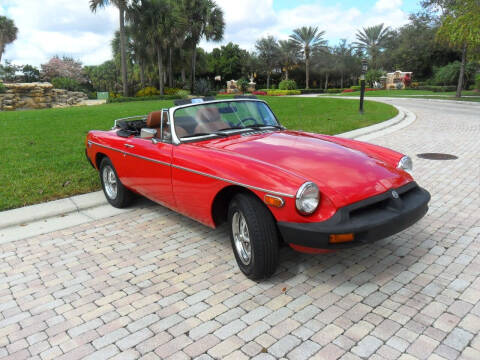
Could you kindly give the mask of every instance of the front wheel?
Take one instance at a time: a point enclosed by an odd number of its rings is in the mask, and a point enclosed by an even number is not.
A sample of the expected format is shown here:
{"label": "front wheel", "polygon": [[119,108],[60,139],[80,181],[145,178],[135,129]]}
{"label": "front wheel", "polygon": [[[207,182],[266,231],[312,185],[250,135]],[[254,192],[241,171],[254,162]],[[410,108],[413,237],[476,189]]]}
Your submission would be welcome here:
{"label": "front wheel", "polygon": [[104,193],[109,203],[113,206],[118,208],[122,208],[128,206],[133,199],[133,193],[129,190],[123,186],[119,179],[114,167],[112,163],[109,158],[104,157],[100,164],[100,177]]}
{"label": "front wheel", "polygon": [[277,228],[273,216],[263,203],[260,202],[255,196],[248,194],[237,194],[230,203],[228,213],[231,243],[237,263],[241,271],[248,277],[252,279],[259,279],[271,276],[275,271],[278,263],[279,251],[279,245]]}

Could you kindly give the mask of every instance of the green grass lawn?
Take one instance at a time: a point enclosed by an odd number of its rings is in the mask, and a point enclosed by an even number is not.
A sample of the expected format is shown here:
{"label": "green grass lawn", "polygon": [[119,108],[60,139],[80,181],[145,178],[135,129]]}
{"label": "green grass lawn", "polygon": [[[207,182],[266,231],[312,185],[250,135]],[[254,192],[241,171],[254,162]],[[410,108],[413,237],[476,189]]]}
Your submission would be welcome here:
{"label": "green grass lawn", "polygon": [[[455,98],[455,92],[436,92],[424,90],[413,90],[407,89],[405,90],[385,90],[369,91],[365,93],[365,97],[418,97],[423,98],[452,99],[458,100],[460,99]],[[462,91],[462,96],[477,96],[480,101],[480,93],[473,91]],[[355,92],[351,93],[343,93],[337,95],[339,96],[360,96],[360,92]],[[476,98],[461,98],[460,100],[465,100],[472,99],[478,99]],[[326,95],[333,95],[331,94],[323,94]]]}
{"label": "green grass lawn", "polygon": [[[92,129],[108,129],[112,127],[114,119],[130,116],[145,114],[151,111],[172,106],[172,101],[147,101],[94,106],[30,111],[0,112],[0,130],[4,136],[0,144],[0,211],[101,189],[97,173],[88,163],[84,154],[84,143],[87,132]],[[339,133],[387,120],[397,114],[397,110],[389,105],[373,102],[366,102],[366,112],[363,116],[358,114],[358,102],[338,99],[265,97],[281,122],[290,129],[302,129],[308,131],[331,134]]]}

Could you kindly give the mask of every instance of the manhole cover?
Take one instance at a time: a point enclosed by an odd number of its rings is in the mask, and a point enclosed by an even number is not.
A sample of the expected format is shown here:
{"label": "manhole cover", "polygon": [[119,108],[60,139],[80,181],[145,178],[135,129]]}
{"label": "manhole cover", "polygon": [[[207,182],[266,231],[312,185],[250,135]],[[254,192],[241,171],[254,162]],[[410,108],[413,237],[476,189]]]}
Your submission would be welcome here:
{"label": "manhole cover", "polygon": [[420,153],[422,154],[417,154],[417,157],[424,159],[435,160],[453,160],[458,159],[458,157],[454,155],[442,153]]}

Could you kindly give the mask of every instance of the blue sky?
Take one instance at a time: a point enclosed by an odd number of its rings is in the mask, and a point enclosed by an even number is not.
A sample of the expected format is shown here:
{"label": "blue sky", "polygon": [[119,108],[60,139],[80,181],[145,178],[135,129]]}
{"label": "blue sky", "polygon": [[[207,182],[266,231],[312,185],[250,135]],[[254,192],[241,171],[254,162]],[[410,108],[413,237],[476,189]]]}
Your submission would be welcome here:
{"label": "blue sky", "polygon": [[[420,10],[419,0],[295,0],[215,0],[224,11],[227,24],[223,41],[219,43],[210,43],[202,42],[201,46],[208,50],[231,41],[249,50],[253,50],[255,42],[259,37],[271,35],[279,39],[286,39],[293,29],[302,26],[318,26],[320,30],[325,30],[329,45],[335,45],[342,38],[353,41],[357,30],[363,27],[383,23],[394,28],[401,26],[407,22],[409,14]],[[13,19],[19,29],[18,40],[7,48],[3,58],[18,64],[32,64],[38,66],[56,54],[73,56],[88,65],[99,64],[111,57],[110,42],[114,32],[118,27],[118,14],[114,6],[99,10],[95,15],[89,11],[89,0],[0,0],[0,15],[5,15]]]}

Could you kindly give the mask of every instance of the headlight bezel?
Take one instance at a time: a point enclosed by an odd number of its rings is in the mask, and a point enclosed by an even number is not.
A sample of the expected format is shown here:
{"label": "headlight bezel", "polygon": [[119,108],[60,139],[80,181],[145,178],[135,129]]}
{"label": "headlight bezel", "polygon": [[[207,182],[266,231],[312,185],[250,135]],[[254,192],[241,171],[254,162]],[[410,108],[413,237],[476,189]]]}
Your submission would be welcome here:
{"label": "headlight bezel", "polygon": [[[308,181],[301,185],[296,194],[295,199],[295,205],[296,209],[301,215],[306,216],[310,216],[318,209],[320,202],[321,195],[318,187],[314,182]],[[317,204],[309,204],[305,201],[315,201]],[[309,198],[305,198],[306,195]]]}
{"label": "headlight bezel", "polygon": [[400,160],[397,165],[397,168],[402,170],[410,174],[411,175],[413,171],[413,161],[411,157],[407,155],[404,155]]}

